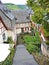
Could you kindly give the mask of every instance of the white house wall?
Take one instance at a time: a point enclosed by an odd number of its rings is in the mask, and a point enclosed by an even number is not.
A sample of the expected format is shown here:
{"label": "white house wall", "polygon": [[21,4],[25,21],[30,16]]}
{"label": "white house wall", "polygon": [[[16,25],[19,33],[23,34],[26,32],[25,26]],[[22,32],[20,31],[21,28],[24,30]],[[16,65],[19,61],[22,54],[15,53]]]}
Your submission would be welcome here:
{"label": "white house wall", "polygon": [[[7,40],[8,35],[7,37],[7,31],[1,21],[0,19],[0,43],[2,43]],[[3,35],[5,32],[5,37],[6,37],[4,41],[3,40]]]}
{"label": "white house wall", "polygon": [[7,37],[12,37],[12,38],[14,42],[15,38],[16,34],[14,30],[12,31],[13,30],[8,30],[7,33]]}
{"label": "white house wall", "polygon": [[[0,36],[0,43],[2,43],[7,40],[8,34],[7,36],[7,31],[5,30]],[[6,37],[4,41],[3,40],[3,36],[2,36],[5,32],[5,37]]]}
{"label": "white house wall", "polygon": [[17,29],[16,30],[16,34],[20,34],[21,32],[21,28]]}
{"label": "white house wall", "polygon": [[5,32],[4,32],[6,37],[5,41],[7,41],[8,36],[7,31],[6,29]]}
{"label": "white house wall", "polygon": [[24,23],[22,24],[16,24],[16,28],[18,28],[29,27],[31,26],[31,23]]}
{"label": "white house wall", "polygon": [[15,40],[15,36],[14,32],[12,32],[12,36],[13,42]]}
{"label": "white house wall", "polygon": [[3,39],[1,34],[0,37],[0,43],[3,43]]}

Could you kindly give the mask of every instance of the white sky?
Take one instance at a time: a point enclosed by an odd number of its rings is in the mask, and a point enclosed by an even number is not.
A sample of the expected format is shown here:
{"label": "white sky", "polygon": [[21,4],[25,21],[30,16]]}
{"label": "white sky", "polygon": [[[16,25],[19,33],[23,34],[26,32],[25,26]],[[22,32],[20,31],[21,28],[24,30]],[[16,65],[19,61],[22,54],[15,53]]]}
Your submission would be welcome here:
{"label": "white sky", "polygon": [[26,1],[28,0],[0,0],[4,3],[9,3],[18,4],[22,4],[20,5],[26,4]]}

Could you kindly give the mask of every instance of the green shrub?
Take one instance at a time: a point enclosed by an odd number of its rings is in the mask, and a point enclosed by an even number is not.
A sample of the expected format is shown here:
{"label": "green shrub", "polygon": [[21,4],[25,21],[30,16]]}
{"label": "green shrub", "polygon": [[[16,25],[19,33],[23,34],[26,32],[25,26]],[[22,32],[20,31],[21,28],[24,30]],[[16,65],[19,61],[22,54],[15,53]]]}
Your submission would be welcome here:
{"label": "green shrub", "polygon": [[29,43],[34,42],[34,44],[40,44],[40,38],[37,34],[36,36],[25,35],[23,38],[25,43]]}
{"label": "green shrub", "polygon": [[12,37],[8,37],[7,40],[8,43],[13,44],[14,43]]}
{"label": "green shrub", "polygon": [[49,41],[46,41],[46,44],[49,45]]}
{"label": "green shrub", "polygon": [[39,46],[34,45],[30,43],[30,45],[29,43],[26,47],[27,49],[30,53],[35,52],[39,52],[40,50],[41,49],[37,47]]}

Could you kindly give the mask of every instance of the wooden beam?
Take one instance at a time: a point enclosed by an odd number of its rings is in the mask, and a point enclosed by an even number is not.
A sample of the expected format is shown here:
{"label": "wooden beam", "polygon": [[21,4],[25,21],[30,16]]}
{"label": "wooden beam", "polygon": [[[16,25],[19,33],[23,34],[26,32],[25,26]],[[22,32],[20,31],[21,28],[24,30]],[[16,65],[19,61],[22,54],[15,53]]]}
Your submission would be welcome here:
{"label": "wooden beam", "polygon": [[3,25],[6,29],[7,31],[8,29],[8,28],[3,21],[0,15],[0,19]]}

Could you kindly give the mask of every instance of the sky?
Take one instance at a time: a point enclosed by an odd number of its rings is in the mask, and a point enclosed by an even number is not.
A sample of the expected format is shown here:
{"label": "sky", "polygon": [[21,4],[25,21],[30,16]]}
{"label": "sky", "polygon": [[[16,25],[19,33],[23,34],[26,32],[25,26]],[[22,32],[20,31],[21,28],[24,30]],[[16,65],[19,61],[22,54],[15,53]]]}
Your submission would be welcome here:
{"label": "sky", "polygon": [[4,3],[8,3],[19,4],[23,5],[27,3],[25,2],[28,0],[0,0]]}

